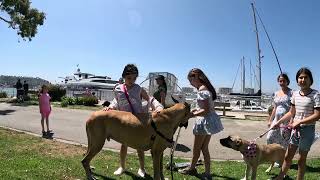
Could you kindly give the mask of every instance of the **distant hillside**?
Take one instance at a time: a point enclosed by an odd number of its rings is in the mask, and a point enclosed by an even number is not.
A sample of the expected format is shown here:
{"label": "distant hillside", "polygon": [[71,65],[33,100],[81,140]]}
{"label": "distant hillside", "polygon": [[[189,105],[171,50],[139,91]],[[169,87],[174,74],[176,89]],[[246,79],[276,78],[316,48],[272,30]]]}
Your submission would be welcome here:
{"label": "distant hillside", "polygon": [[30,89],[37,88],[44,84],[50,84],[50,82],[49,81],[36,77],[38,78],[30,77],[10,76],[0,75],[0,84],[10,86],[8,87],[13,87],[20,78],[22,85],[25,80],[26,80],[29,85],[29,87]]}

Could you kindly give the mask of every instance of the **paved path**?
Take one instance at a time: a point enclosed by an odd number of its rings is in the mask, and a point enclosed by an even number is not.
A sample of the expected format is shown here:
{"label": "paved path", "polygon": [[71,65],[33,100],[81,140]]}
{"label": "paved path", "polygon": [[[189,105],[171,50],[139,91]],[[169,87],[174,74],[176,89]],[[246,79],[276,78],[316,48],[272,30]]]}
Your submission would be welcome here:
{"label": "paved path", "polygon": [[[213,136],[209,146],[211,158],[225,160],[240,160],[241,158],[240,153],[221,146],[218,139],[226,137],[230,134],[235,134],[247,139],[252,139],[256,137],[267,129],[265,121],[251,121],[228,119],[223,119],[224,131],[218,134]],[[63,139],[82,144],[87,144],[87,139],[85,129],[85,122],[92,111],[84,110],[67,109],[59,108],[54,108],[50,118],[51,127],[55,133],[55,138]],[[41,134],[40,117],[38,106],[14,106],[4,103],[0,103],[0,126],[7,127],[39,134]],[[190,119],[189,127],[186,130],[182,128],[178,142],[192,149],[193,141],[192,127],[195,119]],[[313,146],[308,157],[320,157],[320,139]],[[114,141],[107,142],[106,140],[105,148],[119,150],[121,145]],[[174,155],[187,158],[192,158],[192,151],[186,152],[186,153],[177,151]],[[265,137],[259,140],[260,143],[266,143]],[[317,123],[317,132],[320,132],[320,123]],[[170,150],[166,150],[167,155]],[[129,151],[134,152],[131,148]]]}

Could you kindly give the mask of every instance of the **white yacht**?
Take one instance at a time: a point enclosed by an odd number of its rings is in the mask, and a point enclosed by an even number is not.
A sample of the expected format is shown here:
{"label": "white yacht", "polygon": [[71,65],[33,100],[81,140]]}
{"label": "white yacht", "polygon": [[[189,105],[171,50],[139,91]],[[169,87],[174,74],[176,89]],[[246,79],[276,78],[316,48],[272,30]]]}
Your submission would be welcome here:
{"label": "white yacht", "polygon": [[107,100],[109,101],[113,99],[114,95],[113,90],[115,86],[118,82],[117,80],[112,80],[110,77],[106,76],[97,76],[93,74],[89,73],[84,73],[80,71],[80,68],[77,68],[77,70],[74,74],[73,76],[69,76],[63,77],[64,81],[61,85],[66,88],[66,96],[71,97],[77,97],[82,96],[90,91],[92,93],[100,100]]}

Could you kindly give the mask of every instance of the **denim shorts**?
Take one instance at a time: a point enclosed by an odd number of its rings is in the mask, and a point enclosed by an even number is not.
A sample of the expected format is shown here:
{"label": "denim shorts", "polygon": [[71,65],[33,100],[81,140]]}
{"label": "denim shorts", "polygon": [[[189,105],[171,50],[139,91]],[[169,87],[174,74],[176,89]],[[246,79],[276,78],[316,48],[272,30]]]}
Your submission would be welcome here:
{"label": "denim shorts", "polygon": [[315,136],[315,125],[308,125],[300,127],[300,137],[297,136],[293,130],[291,136],[290,144],[297,146],[298,146],[299,150],[299,152],[302,151],[307,152],[310,150],[311,146],[313,143]]}

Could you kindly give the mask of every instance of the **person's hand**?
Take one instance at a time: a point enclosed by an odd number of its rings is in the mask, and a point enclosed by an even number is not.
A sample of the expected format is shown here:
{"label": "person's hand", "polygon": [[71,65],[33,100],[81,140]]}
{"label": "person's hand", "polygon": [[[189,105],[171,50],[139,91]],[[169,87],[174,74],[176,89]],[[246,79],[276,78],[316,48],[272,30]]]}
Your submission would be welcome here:
{"label": "person's hand", "polygon": [[300,126],[300,122],[298,121],[296,121],[288,125],[290,127],[293,129],[295,129]]}
{"label": "person's hand", "polygon": [[268,121],[267,125],[270,129],[271,123],[271,121]]}
{"label": "person's hand", "polygon": [[110,107],[106,107],[102,109],[104,110],[102,111],[107,111],[112,110],[114,109]]}
{"label": "person's hand", "polygon": [[195,117],[196,116],[195,112],[196,114],[197,109],[193,109],[192,111],[191,109],[191,113],[192,117]]}
{"label": "person's hand", "polygon": [[276,123],[272,125],[271,124],[270,129],[274,129],[279,128],[279,124],[277,123]]}

